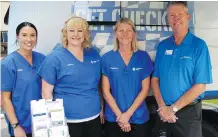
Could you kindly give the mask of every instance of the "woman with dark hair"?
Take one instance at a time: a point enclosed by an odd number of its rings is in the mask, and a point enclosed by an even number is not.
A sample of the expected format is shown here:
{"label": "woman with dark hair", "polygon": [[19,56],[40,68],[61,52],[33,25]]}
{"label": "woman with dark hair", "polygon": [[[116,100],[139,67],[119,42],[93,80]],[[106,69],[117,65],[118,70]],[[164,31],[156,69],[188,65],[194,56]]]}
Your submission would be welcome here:
{"label": "woman with dark hair", "polygon": [[44,55],[33,51],[33,49],[37,42],[37,38],[38,34],[36,27],[31,23],[27,22],[23,22],[17,26],[16,31],[16,42],[19,46],[19,50],[15,51],[3,59],[1,63],[1,78],[2,106],[5,112],[9,130],[9,134],[13,137],[31,137],[32,135],[31,123],[30,104],[30,100],[36,100],[41,98],[41,78],[37,75],[37,71],[45,57]]}

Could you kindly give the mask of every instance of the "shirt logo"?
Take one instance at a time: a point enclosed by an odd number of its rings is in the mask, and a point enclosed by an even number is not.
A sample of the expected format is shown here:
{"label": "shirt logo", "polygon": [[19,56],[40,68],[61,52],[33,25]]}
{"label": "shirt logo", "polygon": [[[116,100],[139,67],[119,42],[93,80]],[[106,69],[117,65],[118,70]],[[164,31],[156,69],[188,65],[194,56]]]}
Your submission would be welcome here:
{"label": "shirt logo", "polygon": [[173,51],[174,50],[166,50],[165,53],[165,55],[172,55]]}
{"label": "shirt logo", "polygon": [[23,71],[23,69],[17,69],[18,73],[19,72]]}
{"label": "shirt logo", "polygon": [[95,64],[96,63],[100,61],[98,60],[92,61],[91,59],[91,64]]}
{"label": "shirt logo", "polygon": [[137,71],[142,69],[144,68],[137,68],[133,67],[132,69],[133,71]]}
{"label": "shirt logo", "polygon": [[193,59],[191,57],[187,56],[181,56],[180,59]]}
{"label": "shirt logo", "polygon": [[73,66],[75,64],[67,64],[67,66]]}
{"label": "shirt logo", "polygon": [[114,67],[110,67],[110,69],[115,70],[116,70],[120,68]]}

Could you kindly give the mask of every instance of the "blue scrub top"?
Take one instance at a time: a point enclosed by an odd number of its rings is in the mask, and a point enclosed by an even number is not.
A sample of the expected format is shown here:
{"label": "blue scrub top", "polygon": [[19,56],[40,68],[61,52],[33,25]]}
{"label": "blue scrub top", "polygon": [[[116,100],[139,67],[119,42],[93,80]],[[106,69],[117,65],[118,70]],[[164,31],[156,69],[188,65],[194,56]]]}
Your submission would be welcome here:
{"label": "blue scrub top", "polygon": [[88,118],[96,115],[100,113],[100,99],[98,90],[98,86],[100,78],[100,74],[101,69],[100,65],[101,59],[97,52],[90,48],[84,50],[84,62],[79,61],[68,49],[61,47],[56,49],[50,54],[46,58],[42,64],[38,73],[48,84],[54,85],[53,96],[54,99],[60,98],[63,99],[66,118],[70,120]]}
{"label": "blue scrub top", "polygon": [[[211,68],[212,70],[211,63],[208,48],[205,42],[201,39],[195,36],[190,32],[188,32],[181,44],[177,46],[174,41],[174,37],[172,36],[162,41],[159,45],[157,51],[155,62],[155,68],[153,76],[159,78],[160,84],[160,88],[161,94],[166,105],[170,105],[174,103],[182,96],[195,84],[207,84],[212,83],[212,75]],[[201,99],[204,97],[204,93],[197,98]]]}
{"label": "blue scrub top", "polygon": [[[27,134],[32,132],[31,127],[30,101],[32,100],[36,100],[41,99],[41,77],[36,73],[45,57],[43,54],[32,51],[32,66],[28,63],[26,59],[16,51],[15,51],[3,59],[1,63],[1,91],[10,92],[11,92],[11,98],[18,121],[20,125],[24,129]],[[9,125],[9,133],[14,137],[14,133],[13,129],[10,124]],[[9,123],[9,122],[7,118],[6,119],[8,123]]]}
{"label": "blue scrub top", "polygon": [[[109,80],[111,89],[111,93],[115,100],[119,108],[122,112],[126,112],[130,107],[142,89],[142,81],[148,77],[152,73],[153,69],[153,63],[150,58],[148,54],[146,52],[139,50],[135,52],[134,52],[128,65],[125,64],[119,52],[120,51],[114,51],[112,50],[105,54],[102,58],[102,72]],[[149,113],[145,102],[143,102],[136,110],[133,114],[129,121],[130,123],[141,124],[149,120]],[[111,109],[108,104],[106,104],[105,109],[105,116],[108,121],[112,122],[116,122],[116,117],[112,110]]]}

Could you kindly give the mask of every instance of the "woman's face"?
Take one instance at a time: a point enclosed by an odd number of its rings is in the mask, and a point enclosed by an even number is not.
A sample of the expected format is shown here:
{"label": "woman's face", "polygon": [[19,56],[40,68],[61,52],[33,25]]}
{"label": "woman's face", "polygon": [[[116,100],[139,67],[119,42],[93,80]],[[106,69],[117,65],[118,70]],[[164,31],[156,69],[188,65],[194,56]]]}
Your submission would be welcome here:
{"label": "woman's face", "polygon": [[33,49],[35,45],[37,40],[36,31],[34,30],[35,29],[29,26],[26,26],[22,28],[19,33],[17,37],[17,40],[19,43],[20,48],[25,50],[29,51]]}
{"label": "woman's face", "polygon": [[82,46],[83,41],[85,40],[85,36],[84,31],[82,28],[74,27],[70,28],[68,28],[67,31],[67,35],[68,45],[78,46]]}
{"label": "woman's face", "polygon": [[123,23],[119,24],[117,29],[115,33],[115,35],[119,43],[119,44],[124,45],[129,45],[130,43],[130,46],[132,42],[134,37],[135,37],[135,33],[131,25],[130,25],[126,23]]}

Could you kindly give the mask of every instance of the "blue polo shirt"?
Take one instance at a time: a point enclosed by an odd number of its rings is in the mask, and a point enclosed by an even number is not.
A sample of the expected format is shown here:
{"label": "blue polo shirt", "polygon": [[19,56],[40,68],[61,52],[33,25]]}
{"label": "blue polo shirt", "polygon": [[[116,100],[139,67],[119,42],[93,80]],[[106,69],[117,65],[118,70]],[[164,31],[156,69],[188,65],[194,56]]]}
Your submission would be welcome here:
{"label": "blue polo shirt", "polygon": [[[32,54],[32,66],[28,63],[26,59],[16,51],[15,51],[3,59],[1,63],[1,91],[10,92],[11,92],[11,98],[18,121],[20,125],[25,131],[27,134],[32,132],[31,127],[30,101],[33,100],[37,100],[41,98],[41,80],[39,75],[37,75],[37,71],[45,57],[45,56],[39,53],[33,51]],[[14,133],[13,129],[10,124],[9,124],[8,129],[9,127],[9,134],[13,135],[14,137]],[[7,122],[10,123],[9,122],[6,116],[6,118]]]}
{"label": "blue polo shirt", "polygon": [[100,113],[100,99],[98,90],[98,86],[100,78],[101,72],[100,73],[101,68],[100,64],[101,60],[99,54],[90,48],[84,50],[84,62],[79,61],[67,48],[59,47],[49,54],[46,58],[42,64],[38,73],[48,84],[54,85],[53,96],[54,100],[58,98],[63,99],[65,114],[67,119],[69,120],[82,119],[91,117],[96,115]]}
{"label": "blue polo shirt", "polygon": [[[115,100],[119,108],[122,112],[126,112],[130,107],[142,89],[142,81],[148,77],[152,73],[153,69],[153,64],[149,56],[146,52],[139,50],[135,52],[134,52],[128,65],[125,64],[119,52],[120,51],[114,51],[112,50],[105,54],[102,58],[102,72],[109,80],[111,89],[111,93]],[[141,124],[145,122],[149,119],[149,113],[145,102],[143,102],[136,110],[133,114],[129,121],[130,123]],[[105,109],[105,116],[108,121],[112,122],[116,122],[116,117],[112,110],[111,109],[108,104],[106,104]]]}
{"label": "blue polo shirt", "polygon": [[[188,32],[181,44],[177,46],[174,41],[174,37],[172,36],[162,41],[159,45],[157,51],[155,62],[155,68],[153,76],[159,78],[160,84],[160,91],[166,105],[170,105],[177,101],[180,97],[184,95],[194,84],[207,84],[212,83],[212,75],[211,68],[212,70],[211,63],[208,48],[205,42],[201,39],[195,36],[190,32]],[[197,98],[199,99],[204,98],[204,93]]]}

